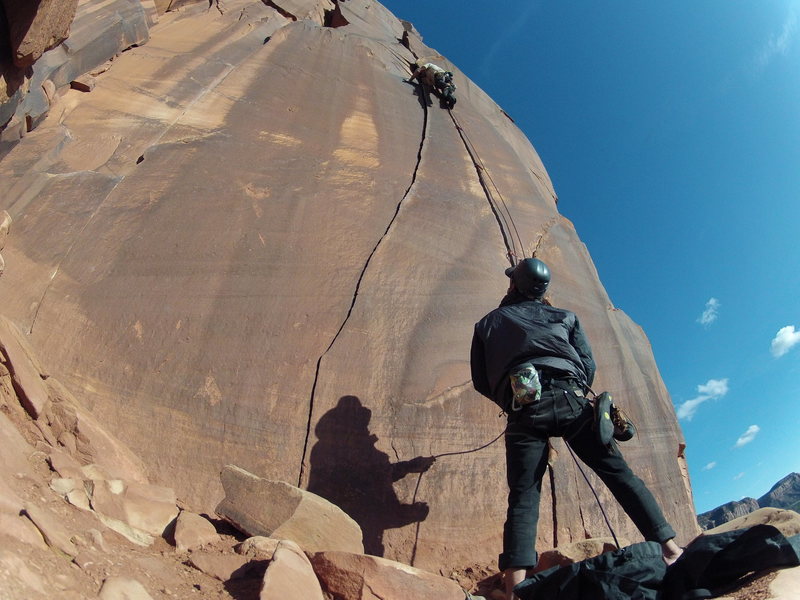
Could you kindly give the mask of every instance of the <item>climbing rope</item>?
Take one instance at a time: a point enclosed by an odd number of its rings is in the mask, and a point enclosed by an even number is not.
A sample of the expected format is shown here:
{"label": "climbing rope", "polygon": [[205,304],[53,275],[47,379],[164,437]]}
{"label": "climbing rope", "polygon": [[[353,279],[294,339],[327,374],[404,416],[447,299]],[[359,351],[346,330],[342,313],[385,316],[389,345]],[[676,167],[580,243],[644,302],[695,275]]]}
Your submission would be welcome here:
{"label": "climbing rope", "polygon": [[[484,449],[498,441],[505,433],[507,429],[507,425],[500,434],[490,441],[478,447],[466,450],[441,453],[433,455],[432,458],[437,459],[442,457],[466,454],[477,452]],[[410,565],[414,566],[416,555],[421,521],[417,521],[413,547],[410,561]],[[416,502],[418,492],[424,472],[420,472],[419,475],[412,498],[412,504]]]}
{"label": "climbing rope", "polygon": [[591,483],[583,468],[578,461],[577,458],[569,444],[565,444],[567,447],[578,469],[584,478],[592,493],[602,514],[606,524],[610,531],[615,544],[618,550],[620,547],[619,542],[605,510],[599,497],[594,487]]}
{"label": "climbing rope", "polygon": [[[524,244],[508,207],[503,196],[495,182],[472,141],[453,113],[451,108],[446,108],[462,141],[475,166],[479,180],[494,214],[498,222],[511,266],[515,266],[517,261],[521,258],[525,258]],[[418,64],[420,58],[412,52],[416,60],[414,64]],[[495,194],[500,202],[495,199]],[[409,65],[410,69],[414,65]]]}
{"label": "climbing rope", "polygon": [[[475,146],[451,109],[447,108],[448,112],[461,139],[476,168],[480,182],[486,194],[489,203],[498,220],[506,247],[511,266],[515,266],[515,259],[525,258],[524,245],[520,235],[507,204]],[[499,199],[499,203],[493,196],[492,188]],[[484,177],[492,186],[487,185]]]}
{"label": "climbing rope", "polygon": [[[469,136],[453,113],[452,108],[447,108],[448,113],[466,149],[476,168],[479,180],[494,214],[498,222],[511,266],[515,266],[521,254],[525,259],[524,245],[509,208],[503,196]],[[618,539],[600,499],[595,489],[570,446],[566,444],[569,451],[577,467],[590,489],[595,499],[616,546],[620,548]],[[477,452],[486,448],[498,441],[506,432],[507,426],[500,434],[490,441],[478,447],[467,450],[442,453],[432,456],[436,459],[447,456],[452,456]],[[415,561],[421,521],[417,521],[416,530],[410,563],[413,567]],[[424,472],[420,473],[415,488],[411,502],[415,503]],[[540,236],[532,255],[536,254],[544,236]],[[493,190],[500,202],[494,198]],[[534,172],[535,176],[541,180],[538,174]]]}

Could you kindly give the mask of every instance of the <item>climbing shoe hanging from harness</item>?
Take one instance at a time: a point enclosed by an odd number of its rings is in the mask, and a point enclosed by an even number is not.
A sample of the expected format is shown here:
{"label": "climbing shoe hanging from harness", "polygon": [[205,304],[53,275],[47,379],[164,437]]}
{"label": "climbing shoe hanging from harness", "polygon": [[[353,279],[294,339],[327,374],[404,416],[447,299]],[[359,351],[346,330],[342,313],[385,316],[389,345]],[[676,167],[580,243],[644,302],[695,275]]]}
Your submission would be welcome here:
{"label": "climbing shoe hanging from harness", "polygon": [[611,417],[614,427],[613,438],[622,442],[630,440],[635,434],[636,430],[634,425],[621,409],[612,403],[611,410]]}
{"label": "climbing shoe hanging from harness", "polygon": [[514,411],[518,411],[524,406],[535,402],[541,398],[542,386],[537,372],[534,366],[530,363],[524,363],[513,369],[510,375],[510,382],[513,394],[511,409]]}
{"label": "climbing shoe hanging from harness", "polygon": [[595,429],[598,439],[603,446],[610,445],[612,438],[621,441],[627,441],[631,439],[635,433],[635,428],[633,424],[624,414],[620,409],[613,404],[613,398],[611,394],[607,392],[603,392],[596,396],[594,401],[595,415]]}

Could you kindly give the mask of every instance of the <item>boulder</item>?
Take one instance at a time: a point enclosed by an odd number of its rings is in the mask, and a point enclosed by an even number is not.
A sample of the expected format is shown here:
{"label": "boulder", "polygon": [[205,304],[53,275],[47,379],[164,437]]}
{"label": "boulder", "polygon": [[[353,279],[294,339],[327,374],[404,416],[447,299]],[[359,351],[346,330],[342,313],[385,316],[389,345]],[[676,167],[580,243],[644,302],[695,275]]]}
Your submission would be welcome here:
{"label": "boulder", "polygon": [[188,551],[219,540],[219,536],[214,525],[205,518],[198,514],[186,511],[181,511],[177,518],[175,523],[174,538],[176,549],[180,552]]}
{"label": "boulder", "polygon": [[92,510],[86,483],[82,478],[53,478],[50,483],[50,488],[65,499],[72,505],[83,510],[88,511]]}
{"label": "boulder", "polygon": [[236,552],[252,559],[272,560],[276,549],[281,540],[262,536],[253,536],[242,542],[235,547]]}
{"label": "boulder", "polygon": [[383,600],[407,600],[411,598],[422,600],[464,600],[466,593],[456,583],[450,580],[401,563],[369,555],[361,555],[343,552],[323,552],[314,554],[311,558],[311,562],[325,594],[338,600],[360,600],[364,598],[379,598]]}
{"label": "boulder", "polygon": [[800,590],[800,567],[792,567],[794,568],[780,570],[769,585],[769,600],[796,600],[798,597],[798,590]]}
{"label": "boulder", "polygon": [[284,600],[290,598],[301,598],[305,600],[323,600],[323,593],[318,579],[307,556],[298,545],[289,540],[283,540],[278,543],[273,558],[265,572],[259,598],[261,600]]}
{"label": "boulder", "polygon": [[139,544],[148,545],[152,542],[152,536],[161,536],[179,512],[173,490],[164,487],[134,483],[127,483],[120,480],[91,480],[89,497],[91,507],[106,525]]}
{"label": "boulder", "polygon": [[263,479],[233,465],[227,465],[220,475],[226,498],[217,506],[216,512],[246,534],[293,540],[305,550],[311,552],[336,549],[352,552],[363,552],[362,535],[358,524],[339,508],[323,498],[284,482]]}
{"label": "boulder", "polygon": [[38,529],[48,546],[65,554],[72,558],[77,557],[77,549],[71,539],[71,533],[62,522],[60,518],[48,509],[34,504],[26,504],[24,513]]}
{"label": "boulder", "polygon": [[121,576],[116,576],[105,579],[99,593],[98,600],[152,600],[152,596],[147,591],[145,587],[137,580],[129,577]]}
{"label": "boulder", "polygon": [[204,573],[221,581],[227,581],[248,576],[250,559],[236,554],[223,554],[199,551],[192,553],[188,560],[189,564]]}

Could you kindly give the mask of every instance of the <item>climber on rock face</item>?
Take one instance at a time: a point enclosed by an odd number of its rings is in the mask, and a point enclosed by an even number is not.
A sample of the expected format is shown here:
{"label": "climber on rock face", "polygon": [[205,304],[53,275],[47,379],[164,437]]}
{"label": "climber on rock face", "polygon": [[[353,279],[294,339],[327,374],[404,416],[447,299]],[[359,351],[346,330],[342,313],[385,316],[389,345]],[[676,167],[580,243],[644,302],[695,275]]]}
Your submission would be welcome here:
{"label": "climber on rock face", "polygon": [[453,82],[453,74],[430,62],[417,67],[410,77],[406,81],[410,83],[417,79],[420,83],[426,96],[426,102],[430,107],[431,103],[428,94],[432,89],[441,100],[443,107],[452,109],[456,102],[455,94],[456,86]]}
{"label": "climber on rock face", "polygon": [[594,379],[595,364],[589,343],[575,314],[553,306],[543,297],[550,283],[550,271],[546,264],[536,258],[527,258],[506,270],[510,286],[499,307],[489,313],[475,325],[471,351],[472,380],[476,390],[496,403],[509,415],[505,436],[507,476],[509,489],[507,514],[503,537],[503,551],[499,557],[499,568],[504,574],[507,600],[514,599],[513,589],[538,562],[535,546],[542,479],[548,464],[548,438],[561,436],[576,455],[602,479],[645,538],[660,543],[665,562],[672,564],[682,551],[674,541],[675,533],[648,488],[631,470],[615,444],[603,445],[593,429],[594,409],[585,394]]}

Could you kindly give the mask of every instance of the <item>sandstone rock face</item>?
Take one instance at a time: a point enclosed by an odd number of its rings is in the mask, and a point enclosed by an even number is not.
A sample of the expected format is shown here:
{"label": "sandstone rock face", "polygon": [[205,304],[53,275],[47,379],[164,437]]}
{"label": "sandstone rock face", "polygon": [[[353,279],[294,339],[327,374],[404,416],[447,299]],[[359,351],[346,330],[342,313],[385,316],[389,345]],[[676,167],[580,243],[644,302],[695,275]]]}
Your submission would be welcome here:
{"label": "sandstone rock face", "polygon": [[464,600],[465,593],[457,584],[450,580],[409,566],[369,555],[359,555],[341,552],[325,552],[312,555],[311,562],[326,594],[331,597],[343,600],[377,599],[386,600],[403,600],[409,598],[448,600]]}
{"label": "sandstone rock face", "polygon": [[[41,123],[50,110],[55,90],[64,89],[74,80],[97,68],[127,48],[147,41],[156,11],[150,0],[38,0],[31,2],[20,0],[2,0],[8,11],[10,50],[14,57],[14,64],[6,64],[2,58],[4,42],[0,39],[0,79],[7,84],[0,89],[0,157],[23,136]],[[69,30],[69,37],[61,44],[55,45],[65,38]]]}
{"label": "sandstone rock face", "polygon": [[[336,502],[368,532],[371,546],[387,557],[433,569],[494,563],[500,547],[505,491],[502,441],[478,452],[444,455],[424,474],[401,468],[416,457],[467,451],[483,445],[503,431],[496,407],[471,390],[468,357],[473,323],[497,304],[506,286],[507,251],[537,248],[554,273],[552,301],[578,312],[592,342],[599,368],[596,388],[612,390],[641,433],[622,450],[662,504],[683,543],[697,532],[682,450],[684,441],[645,335],[608,297],[573,226],[558,213],[553,187],[532,145],[496,104],[447,60],[440,61],[457,76],[459,102],[454,112],[423,106],[405,79],[417,58],[437,52],[373,0],[270,2],[228,0],[222,12],[197,3],[166,13],[142,36],[138,25],[122,26],[97,6],[93,30],[44,55],[34,66],[59,63],[46,78],[59,90],[100,62],[99,46],[116,26],[141,38],[141,46],[119,55],[88,94],[70,90],[47,110],[47,120],[13,147],[0,163],[0,198],[15,224],[3,250],[0,304],[59,380],[91,408],[91,413],[142,458],[152,479],[209,511],[224,497],[216,475],[231,462],[272,480],[291,482]],[[561,442],[545,483],[540,524],[540,550],[607,533],[602,514]],[[636,541],[639,534],[596,477],[592,479],[618,535]],[[76,57],[59,64],[72,46]]]}
{"label": "sandstone rock face", "polygon": [[67,36],[79,0],[2,0],[1,4],[9,25],[9,40],[15,65],[19,67],[27,67],[34,63],[45,51],[64,40]]}
{"label": "sandstone rock face", "polygon": [[354,552],[363,552],[362,535],[357,523],[336,506],[323,498],[285,483],[265,480],[229,464],[223,471],[221,477],[226,496],[215,511],[249,536],[268,536],[278,539],[288,539],[297,543],[305,550],[312,552],[324,550],[342,550]]}

